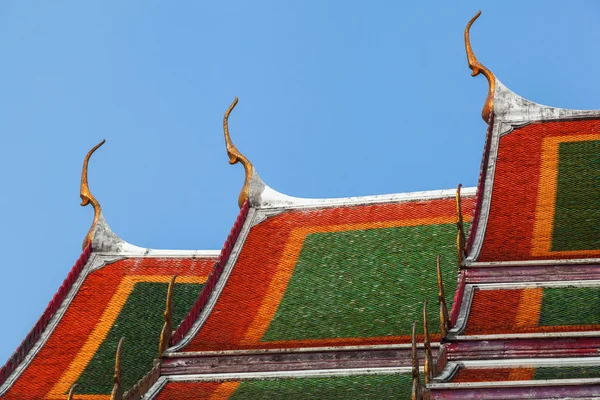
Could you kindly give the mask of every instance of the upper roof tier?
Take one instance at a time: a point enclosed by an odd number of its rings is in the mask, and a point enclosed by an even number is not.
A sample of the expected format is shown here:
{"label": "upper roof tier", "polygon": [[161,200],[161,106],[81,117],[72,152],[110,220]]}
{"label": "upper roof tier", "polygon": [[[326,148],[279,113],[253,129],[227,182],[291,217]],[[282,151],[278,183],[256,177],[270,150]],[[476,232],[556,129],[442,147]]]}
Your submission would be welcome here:
{"label": "upper roof tier", "polygon": [[480,63],[473,53],[469,39],[469,31],[479,12],[465,28],[465,40],[468,62],[474,76],[483,73],[489,82],[489,89],[483,112],[484,118],[489,124],[483,158],[472,234],[468,242],[466,265],[530,263],[552,263],[559,259],[566,263],[598,262],[600,258],[600,110],[570,110],[540,105],[518,96],[502,84],[491,71]]}
{"label": "upper roof tier", "polygon": [[[206,351],[248,349],[316,347],[410,343],[411,322],[421,319],[422,301],[428,298],[433,327],[439,325],[437,299],[436,256],[440,254],[443,274],[446,278],[446,302],[450,304],[456,287],[457,253],[456,247],[457,227],[456,190],[446,190],[395,195],[319,201],[284,198],[279,202],[275,197],[264,205],[251,208],[215,289],[193,328],[171,351]],[[466,189],[462,194],[463,210],[472,210],[474,202],[474,189]],[[471,221],[470,211],[464,218],[466,225]]]}
{"label": "upper roof tier", "polygon": [[478,210],[474,224],[476,228],[471,238],[466,264],[520,262],[552,263],[554,259],[569,262],[588,262],[600,260],[600,111],[583,111],[559,109],[538,105],[516,95],[496,80],[496,88],[481,176]]}

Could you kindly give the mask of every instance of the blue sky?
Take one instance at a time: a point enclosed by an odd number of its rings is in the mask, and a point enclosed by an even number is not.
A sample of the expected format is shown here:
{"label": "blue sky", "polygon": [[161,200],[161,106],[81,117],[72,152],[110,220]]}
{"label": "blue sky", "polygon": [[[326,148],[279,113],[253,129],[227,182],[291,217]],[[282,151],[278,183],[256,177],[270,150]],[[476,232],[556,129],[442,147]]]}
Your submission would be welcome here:
{"label": "blue sky", "polygon": [[252,161],[264,181],[277,190],[298,197],[339,197],[436,189],[476,185],[486,126],[480,116],[488,85],[483,77],[470,78],[462,37],[465,24],[482,7],[483,15],[472,28],[472,44],[479,59],[510,89],[534,101],[566,108],[599,108],[600,4],[592,1],[412,2],[384,1],[251,1],[205,2],[117,1],[95,2],[67,1],[40,2],[6,1],[0,2],[0,180],[0,249],[2,253],[0,295],[4,322],[0,334],[0,364],[9,357],[34,324],[76,260],[93,215],[91,207],[79,207],[79,183],[82,161],[87,151],[105,137],[107,141],[90,162],[90,186],[113,230],[130,243],[145,247],[179,249],[220,249],[237,214],[237,197],[243,181],[243,167],[228,165],[222,134],[222,115],[236,94],[241,99],[229,122],[236,147]]}

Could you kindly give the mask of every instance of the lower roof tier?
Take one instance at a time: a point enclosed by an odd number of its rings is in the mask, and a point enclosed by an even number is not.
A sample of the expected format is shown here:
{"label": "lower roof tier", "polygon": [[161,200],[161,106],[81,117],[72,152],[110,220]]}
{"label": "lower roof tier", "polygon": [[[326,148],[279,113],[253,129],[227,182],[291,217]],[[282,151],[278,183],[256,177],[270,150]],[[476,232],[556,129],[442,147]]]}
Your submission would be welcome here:
{"label": "lower roof tier", "polygon": [[581,281],[577,282],[558,282],[478,285],[467,287],[463,307],[465,315],[451,333],[456,336],[471,337],[486,335],[500,336],[505,338],[556,335],[582,336],[600,332],[600,281]]}
{"label": "lower roof tier", "polygon": [[149,399],[166,400],[256,400],[272,399],[301,400],[307,399],[324,400],[386,400],[395,398],[410,399],[412,387],[412,378],[410,373],[362,374],[328,375],[326,371],[322,376],[300,376],[234,379],[224,381],[213,378],[213,380],[194,381],[194,378],[180,377],[187,380],[161,380],[147,395]]}
{"label": "lower roof tier", "polygon": [[547,399],[573,399],[577,398],[596,399],[600,394],[600,362],[597,356],[588,358],[531,358],[515,360],[505,362],[494,359],[479,361],[466,361],[462,363],[449,363],[440,377],[433,380],[428,386],[431,392],[430,399]]}
{"label": "lower roof tier", "polygon": [[[251,211],[246,222],[250,229],[243,230],[238,241],[237,258],[233,257],[227,265],[209,303],[192,334],[173,350],[189,352],[248,349],[319,347],[410,343],[412,321],[422,321],[422,301],[429,300],[430,324],[436,332],[439,325],[439,308],[437,301],[436,256],[440,255],[446,290],[446,301],[450,306],[456,287],[457,261],[456,238],[456,202],[453,193],[445,193],[441,198],[413,199],[398,202],[284,210],[264,218]],[[473,210],[473,195],[462,198],[463,210]],[[463,217],[468,227],[471,218],[470,214]],[[439,336],[433,335],[432,340],[439,340]]]}
{"label": "lower roof tier", "polygon": [[578,365],[563,366],[558,365],[554,366],[526,366],[508,367],[486,368],[463,368],[459,369],[450,382],[456,383],[477,382],[494,382],[513,381],[536,380],[569,379],[579,379],[600,378],[600,365]]}
{"label": "lower roof tier", "polygon": [[77,382],[76,398],[82,395],[92,396],[94,400],[109,399],[113,385],[113,377],[116,349],[120,338],[125,337],[122,357],[123,387],[130,388],[152,368],[154,357],[157,359],[168,285],[173,275],[177,275],[173,299],[173,317],[176,325],[183,319],[197,298],[214,264],[216,257],[186,258],[130,258],[110,263],[101,256],[93,254],[58,311],[32,350],[0,389],[0,398],[7,400],[65,399],[71,386]]}

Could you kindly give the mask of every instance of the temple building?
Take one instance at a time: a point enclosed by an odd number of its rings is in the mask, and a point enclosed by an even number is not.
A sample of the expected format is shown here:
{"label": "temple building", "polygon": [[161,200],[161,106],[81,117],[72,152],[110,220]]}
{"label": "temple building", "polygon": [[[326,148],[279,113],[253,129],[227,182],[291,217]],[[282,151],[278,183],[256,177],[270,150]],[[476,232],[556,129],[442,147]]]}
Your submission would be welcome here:
{"label": "temple building", "polygon": [[127,243],[111,230],[88,186],[87,169],[91,156],[105,141],[96,146],[85,156],[81,182],[81,205],[93,205],[94,219],[78,260],[36,324],[0,371],[0,398],[5,400],[76,399],[84,400],[313,399],[600,399],[600,111],[577,111],[538,105],[512,92],[477,60],[470,45],[469,31],[479,12],[464,29],[469,68],[488,79],[489,89],[482,116],[488,125],[477,187],[334,199],[303,199],[281,194],[263,182],[250,161],[233,144],[227,124],[237,98],[224,115],[224,135],[230,164],[242,163],[246,177],[239,198],[240,212],[221,251],[145,249]]}

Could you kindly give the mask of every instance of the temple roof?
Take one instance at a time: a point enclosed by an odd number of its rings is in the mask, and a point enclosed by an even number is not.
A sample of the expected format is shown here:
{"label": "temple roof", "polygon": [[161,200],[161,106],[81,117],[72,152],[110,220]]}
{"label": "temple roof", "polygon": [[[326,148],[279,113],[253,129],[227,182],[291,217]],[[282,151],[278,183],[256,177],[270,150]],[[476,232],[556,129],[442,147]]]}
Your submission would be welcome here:
{"label": "temple roof", "polygon": [[251,163],[232,143],[227,123],[237,97],[224,115],[224,133],[229,162],[242,164],[246,175],[239,198],[240,212],[221,251],[179,251],[144,249],[126,242],[110,229],[87,183],[88,161],[100,143],[86,155],[81,182],[82,205],[92,204],[95,215],[78,261],[30,334],[0,372],[0,396],[4,399],[60,399],[72,395],[77,382],[76,399],[131,399],[266,398],[390,398],[399,394],[421,399],[419,357],[424,360],[425,391],[433,399],[500,398],[590,398],[600,394],[600,299],[600,111],[566,110],[538,105],[511,92],[473,55],[468,31],[479,14],[468,23],[464,36],[472,75],[484,74],[490,84],[483,114],[488,126],[478,187],[335,199],[304,199],[283,195],[264,183]]}

